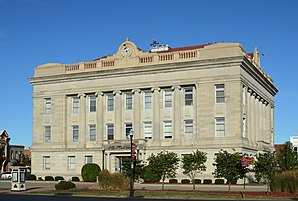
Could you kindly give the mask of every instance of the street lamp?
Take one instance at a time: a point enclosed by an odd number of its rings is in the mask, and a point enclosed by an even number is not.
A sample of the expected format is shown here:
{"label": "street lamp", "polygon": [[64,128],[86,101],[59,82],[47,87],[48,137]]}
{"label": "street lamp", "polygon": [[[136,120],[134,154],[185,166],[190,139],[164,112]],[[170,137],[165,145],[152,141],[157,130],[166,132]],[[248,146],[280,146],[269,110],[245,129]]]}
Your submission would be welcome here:
{"label": "street lamp", "polygon": [[133,154],[133,129],[131,129],[129,133],[130,139],[130,145],[131,151],[130,149],[131,155],[131,167],[130,182],[130,193],[129,197],[133,198],[134,196],[134,183],[133,179],[134,175],[133,176],[134,170],[133,171],[134,167]]}

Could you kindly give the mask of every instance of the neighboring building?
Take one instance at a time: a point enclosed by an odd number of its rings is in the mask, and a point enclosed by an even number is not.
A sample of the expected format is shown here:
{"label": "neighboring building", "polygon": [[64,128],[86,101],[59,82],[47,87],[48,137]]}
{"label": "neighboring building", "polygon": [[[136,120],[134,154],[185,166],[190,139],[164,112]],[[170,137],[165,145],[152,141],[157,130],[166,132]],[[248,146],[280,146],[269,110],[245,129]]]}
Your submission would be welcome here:
{"label": "neighboring building", "polygon": [[298,152],[298,136],[291,136],[290,138],[290,142],[291,142],[293,147],[296,152]]}
{"label": "neighboring building", "polygon": [[[167,46],[156,46],[147,52],[140,49],[132,42],[127,39],[119,48],[116,54],[99,58],[93,61],[70,64],[49,63],[37,67],[34,71],[34,77],[28,80],[33,86],[33,141],[31,149],[32,163],[32,173],[39,177],[43,177],[47,175],[62,176],[67,179],[73,176],[79,176],[83,164],[91,162],[99,164],[102,169],[107,169],[112,172],[120,171],[122,157],[128,157],[130,152],[130,141],[126,138],[133,127],[134,133],[134,141],[137,145],[138,158],[145,160],[152,154],[165,150],[177,153],[180,158],[197,149],[208,152],[207,171],[199,177],[212,179],[214,156],[221,148],[230,151],[234,150],[253,155],[259,152],[270,152],[274,150],[274,97],[277,92],[272,79],[260,68],[260,58],[257,49],[249,55],[239,43],[220,43],[174,48]],[[182,175],[182,171],[178,170],[177,179],[187,178]]]}

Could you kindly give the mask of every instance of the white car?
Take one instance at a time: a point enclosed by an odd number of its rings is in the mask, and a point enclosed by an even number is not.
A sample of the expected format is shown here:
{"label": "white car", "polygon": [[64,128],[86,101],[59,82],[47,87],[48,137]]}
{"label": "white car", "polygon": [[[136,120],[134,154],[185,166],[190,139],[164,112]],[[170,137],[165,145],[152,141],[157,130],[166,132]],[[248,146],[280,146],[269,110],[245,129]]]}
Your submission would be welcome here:
{"label": "white car", "polygon": [[12,173],[10,172],[4,172],[2,173],[1,174],[1,179],[11,179],[12,177]]}

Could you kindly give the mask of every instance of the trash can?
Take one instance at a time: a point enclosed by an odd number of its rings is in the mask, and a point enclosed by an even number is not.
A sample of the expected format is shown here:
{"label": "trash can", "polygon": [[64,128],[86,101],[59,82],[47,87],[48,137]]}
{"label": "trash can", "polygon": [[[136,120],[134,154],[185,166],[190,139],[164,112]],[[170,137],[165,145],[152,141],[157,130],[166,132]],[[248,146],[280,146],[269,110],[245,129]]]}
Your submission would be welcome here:
{"label": "trash can", "polygon": [[11,187],[11,191],[25,191],[26,189],[25,179],[26,169],[25,167],[13,167],[12,170]]}

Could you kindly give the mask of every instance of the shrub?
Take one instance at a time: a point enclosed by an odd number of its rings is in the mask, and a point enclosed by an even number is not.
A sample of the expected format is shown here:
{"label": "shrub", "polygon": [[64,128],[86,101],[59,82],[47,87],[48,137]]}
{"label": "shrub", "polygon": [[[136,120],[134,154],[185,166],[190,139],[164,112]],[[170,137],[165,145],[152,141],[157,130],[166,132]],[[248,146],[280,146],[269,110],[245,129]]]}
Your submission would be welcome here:
{"label": "shrub", "polygon": [[36,180],[37,179],[35,175],[33,174],[29,174],[28,176],[27,174],[26,180]]}
{"label": "shrub", "polygon": [[66,180],[61,176],[56,176],[55,179],[55,181],[64,180]]}
{"label": "shrub", "polygon": [[178,180],[176,179],[171,179],[170,178],[169,183],[178,183]]}
{"label": "shrub", "polygon": [[148,166],[145,166],[143,170],[144,172],[143,174],[144,178],[144,182],[147,183],[155,182],[159,182],[161,178],[160,177],[157,173],[157,171],[153,170]]}
{"label": "shrub", "polygon": [[203,184],[212,184],[212,180],[210,179],[204,179],[203,182]]}
{"label": "shrub", "polygon": [[215,182],[213,183],[218,184],[224,184],[224,179],[215,179]]}
{"label": "shrub", "polygon": [[271,191],[278,192],[279,192],[298,193],[298,170],[290,170],[288,171],[287,171],[277,174],[274,176],[270,186],[271,187]]}
{"label": "shrub", "polygon": [[190,180],[188,179],[182,179],[181,182],[183,184],[189,184],[190,182]]}
{"label": "shrub", "polygon": [[39,182],[40,181],[43,181],[43,178],[42,177],[38,177]]}
{"label": "shrub", "polygon": [[201,179],[194,179],[194,183],[197,184],[201,184]]}
{"label": "shrub", "polygon": [[55,185],[55,189],[58,190],[66,190],[76,188],[76,185],[70,181],[60,181],[59,183]]}
{"label": "shrub", "polygon": [[45,176],[45,181],[54,181],[54,177],[52,176]]}
{"label": "shrub", "polygon": [[128,190],[129,188],[129,178],[128,178],[124,175],[120,173],[116,173],[110,174],[107,170],[103,170],[99,175],[99,185],[100,189],[105,190]]}
{"label": "shrub", "polygon": [[83,166],[81,170],[81,174],[83,181],[88,182],[95,182],[97,178],[98,177],[101,170],[99,166],[97,164],[93,163],[88,163]]}
{"label": "shrub", "polygon": [[75,181],[80,181],[79,177],[72,177],[72,179],[70,180]]}

